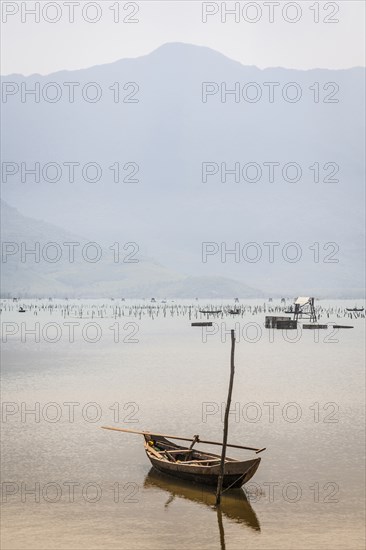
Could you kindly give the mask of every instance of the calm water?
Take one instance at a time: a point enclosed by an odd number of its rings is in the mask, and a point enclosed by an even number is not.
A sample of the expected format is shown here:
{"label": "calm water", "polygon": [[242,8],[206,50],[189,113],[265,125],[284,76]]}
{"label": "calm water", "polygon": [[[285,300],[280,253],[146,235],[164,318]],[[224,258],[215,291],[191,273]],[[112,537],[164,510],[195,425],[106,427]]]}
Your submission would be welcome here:
{"label": "calm water", "polygon": [[[191,320],[187,308],[158,310],[135,310],[132,306],[153,305],[148,302],[66,302],[46,301],[3,302],[2,320],[3,336],[2,501],[2,549],[19,549],[206,549],[364,549],[364,357],[364,317],[349,319],[343,308],[355,306],[355,301],[316,302],[323,308],[321,322],[354,325],[353,329],[293,332],[269,331],[263,328],[265,312],[254,308],[265,302],[257,300],[239,302],[247,307],[242,315],[213,318],[213,333],[204,337],[201,328],[192,328],[189,323],[196,320],[196,301]],[[142,436],[110,432],[100,429],[103,424],[182,435],[222,440],[222,404],[226,398],[229,373],[230,342],[226,329],[237,328],[236,365],[229,442],[266,448],[260,467],[244,491],[226,492],[219,512],[214,507],[213,492],[154,474],[144,453]],[[235,457],[251,457],[250,452],[234,450],[228,454]],[[39,328],[39,337],[25,332]],[[18,313],[19,305],[25,306],[26,313]],[[265,307],[281,306],[278,301]],[[216,453],[218,448],[205,447]]]}

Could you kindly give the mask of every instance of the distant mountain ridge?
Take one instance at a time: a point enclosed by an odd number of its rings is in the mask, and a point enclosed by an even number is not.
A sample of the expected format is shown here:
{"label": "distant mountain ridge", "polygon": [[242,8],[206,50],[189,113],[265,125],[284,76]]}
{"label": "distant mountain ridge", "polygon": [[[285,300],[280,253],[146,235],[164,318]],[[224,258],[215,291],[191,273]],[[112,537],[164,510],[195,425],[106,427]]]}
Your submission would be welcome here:
{"label": "distant mountain ridge", "polygon": [[[87,259],[95,258],[95,247],[88,251],[89,240],[70,233],[50,224],[22,216],[18,211],[1,201],[2,237],[2,255],[1,297],[44,297],[75,298],[120,297],[137,298],[154,296],[158,298],[191,298],[198,296],[205,298],[216,298],[237,296],[246,297],[261,297],[263,292],[251,288],[242,283],[225,278],[215,277],[205,278],[184,276],[168,270],[159,264],[148,258],[144,258],[137,252],[129,250],[125,251],[121,248],[118,259],[114,252],[100,245],[101,259],[95,263]],[[60,259],[54,263],[58,250],[61,254]],[[133,259],[136,263],[124,263],[126,259]],[[64,245],[74,243],[74,248]]]}
{"label": "distant mountain ridge", "polygon": [[[2,197],[22,213],[102,242],[137,242],[146,255],[157,259],[172,273],[188,273],[207,279],[213,276],[243,281],[251,288],[261,288],[267,293],[315,293],[342,297],[360,295],[364,284],[364,95],[365,71],[361,68],[337,71],[318,69],[303,71],[277,68],[265,69],[244,66],[206,47],[173,43],[161,47],[148,55],[75,71],[63,71],[45,76],[8,75],[3,80],[27,85],[30,90],[37,83],[43,88],[49,82],[57,82],[64,96],[56,103],[21,101],[17,95],[9,97],[3,108],[4,139],[2,145],[3,161],[28,164],[56,162],[63,168],[60,181],[35,183],[30,175],[22,184],[19,173],[2,183]],[[279,255],[274,264],[262,260],[257,263],[222,261],[220,253],[202,262],[202,242],[214,242],[232,248],[235,243],[255,242],[262,246],[267,241],[280,243],[297,242],[304,254],[299,264],[289,264]],[[91,104],[81,98],[81,89],[90,82],[97,82],[103,91],[100,101]],[[81,168],[92,161],[102,168],[102,177],[94,183],[81,178]],[[303,172],[298,182],[285,181],[281,171],[287,163],[297,163]],[[335,242],[339,248],[337,265],[324,263],[323,245]],[[298,102],[284,101],[282,93],[288,84],[296,82],[303,94]],[[242,176],[242,167],[258,164],[262,171],[261,180],[249,183]],[[254,82],[263,95],[254,103],[243,100],[243,87]],[[232,174],[222,183],[222,165],[231,169],[240,162],[240,182],[235,182]],[[77,82],[74,104],[66,101],[67,82]],[[64,163],[79,162],[74,182],[70,182]],[[212,83],[217,92],[202,101],[202,82]],[[218,168],[217,173],[201,181],[204,162]],[[236,102],[233,94],[221,97],[222,90],[232,90],[237,82],[240,88],[240,101]],[[279,163],[274,183],[268,180],[268,163]],[[309,248],[318,242],[323,256],[317,264]],[[122,175],[118,184],[113,181],[115,173],[111,168],[118,161]],[[274,83],[275,102],[268,101],[268,83]],[[138,103],[123,103],[126,94]],[[117,88],[120,94],[120,102],[114,103]],[[138,89],[133,85],[124,90],[125,83],[137,83]],[[325,98],[336,99],[338,103],[325,103]]]}

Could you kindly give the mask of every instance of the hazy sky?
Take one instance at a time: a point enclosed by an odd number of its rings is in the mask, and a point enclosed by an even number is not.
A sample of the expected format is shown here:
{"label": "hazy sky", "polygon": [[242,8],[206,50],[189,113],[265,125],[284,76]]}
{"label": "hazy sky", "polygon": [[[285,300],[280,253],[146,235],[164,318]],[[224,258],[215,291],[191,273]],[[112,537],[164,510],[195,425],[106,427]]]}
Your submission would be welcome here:
{"label": "hazy sky", "polygon": [[[64,69],[76,69],[111,62],[124,57],[134,57],[146,54],[167,42],[183,42],[209,46],[242,63],[261,67],[276,66],[304,69],[319,67],[324,68],[345,68],[364,65],[365,2],[361,0],[346,0],[335,2],[316,2],[311,0],[294,2],[282,1],[226,2],[226,10],[233,9],[237,3],[237,23],[234,15],[227,15],[227,22],[222,22],[221,2],[171,1],[119,2],[115,0],[105,0],[97,2],[79,1],[29,1],[7,2],[2,0],[2,74],[19,73],[27,75],[33,73],[45,74]],[[202,22],[202,11],[218,11],[207,17],[207,23]],[[35,16],[26,10],[39,10],[40,21],[35,23]],[[125,17],[139,21],[134,23],[122,22]],[[340,21],[326,24],[324,18]],[[84,20],[99,19],[95,24]],[[74,22],[69,22],[74,11]],[[113,22],[118,15],[120,22]]]}

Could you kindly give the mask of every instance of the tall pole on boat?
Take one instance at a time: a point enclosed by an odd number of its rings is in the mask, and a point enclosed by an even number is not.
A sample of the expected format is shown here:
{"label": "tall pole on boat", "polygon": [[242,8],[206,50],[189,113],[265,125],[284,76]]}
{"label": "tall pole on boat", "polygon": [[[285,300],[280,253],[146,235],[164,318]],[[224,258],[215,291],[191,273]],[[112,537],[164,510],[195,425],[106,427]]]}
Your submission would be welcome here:
{"label": "tall pole on boat", "polygon": [[235,331],[231,329],[231,347],[230,374],[230,378],[227,401],[224,419],[224,429],[220,469],[216,494],[216,506],[220,505],[224,473],[226,453],[227,440],[228,436],[228,424],[232,393],[235,367],[234,366],[235,340]]}

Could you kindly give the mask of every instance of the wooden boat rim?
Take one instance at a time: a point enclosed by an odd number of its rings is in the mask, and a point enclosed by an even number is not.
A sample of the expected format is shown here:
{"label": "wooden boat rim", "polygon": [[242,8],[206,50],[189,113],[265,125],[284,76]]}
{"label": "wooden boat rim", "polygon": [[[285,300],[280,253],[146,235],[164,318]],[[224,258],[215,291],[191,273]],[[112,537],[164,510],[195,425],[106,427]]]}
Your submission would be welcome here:
{"label": "wooden boat rim", "polygon": [[[131,433],[146,436],[153,436],[192,442],[194,441],[198,443],[213,445],[217,445],[222,446],[222,442],[218,442],[205,440],[201,440],[198,435],[193,438],[190,438],[179,436],[158,433],[149,431],[145,431],[131,430],[129,429],[110,426],[102,426],[100,428],[114,431],[118,431],[126,433]],[[254,451],[257,454],[267,449],[265,447],[261,448],[257,448],[232,444],[227,444],[227,447],[235,448]]]}
{"label": "wooden boat rim", "polygon": [[[144,445],[145,451],[149,458],[154,460],[154,459],[167,464],[176,464],[179,466],[186,468],[193,468],[198,467],[203,468],[207,471],[211,469],[217,468],[221,459],[219,455],[198,450],[195,451],[207,457],[214,457],[214,459],[207,458],[202,460],[201,464],[199,460],[185,461],[180,461],[176,463],[172,462],[165,456],[163,456],[163,452],[153,450],[149,445],[145,437]],[[237,459],[226,457],[225,460],[225,464],[233,464],[240,465],[254,460],[252,459],[242,461]],[[158,439],[163,443],[172,445],[176,451],[180,451],[180,447],[172,442],[163,437]],[[216,464],[207,465],[207,462],[211,462],[211,460]],[[182,448],[182,452],[187,449]],[[150,434],[146,434],[148,437]],[[255,460],[261,460],[259,458]],[[156,434],[151,434],[152,435],[158,435]]]}

